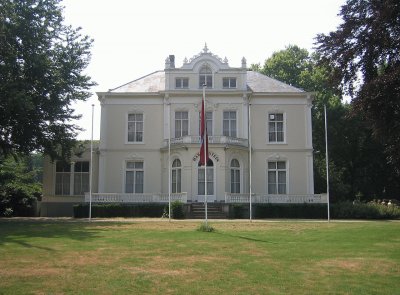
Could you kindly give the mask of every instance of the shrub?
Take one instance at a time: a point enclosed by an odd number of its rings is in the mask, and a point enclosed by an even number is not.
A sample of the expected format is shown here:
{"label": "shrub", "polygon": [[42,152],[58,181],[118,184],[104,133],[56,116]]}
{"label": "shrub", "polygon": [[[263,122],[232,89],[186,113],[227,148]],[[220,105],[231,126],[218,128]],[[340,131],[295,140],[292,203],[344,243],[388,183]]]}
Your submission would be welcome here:
{"label": "shrub", "polygon": [[202,223],[201,223],[197,230],[197,231],[206,232],[213,232],[215,231],[215,227],[214,229],[213,227],[209,225],[204,222]]}
{"label": "shrub", "polygon": [[177,200],[171,203],[171,214],[173,219],[184,219],[185,215],[184,216],[183,203]]}
{"label": "shrub", "polygon": [[[92,217],[160,217],[163,212],[164,205],[158,204],[113,204],[92,204]],[[73,209],[75,218],[87,218],[89,215],[89,204],[78,204],[80,205],[75,205]]]}
{"label": "shrub", "polygon": [[400,219],[400,207],[393,205],[386,205],[373,202],[367,203],[363,203],[342,202],[331,205],[331,214],[332,218],[343,219]]}
{"label": "shrub", "polygon": [[254,218],[299,218],[316,219],[327,218],[327,209],[326,204],[254,204]]}

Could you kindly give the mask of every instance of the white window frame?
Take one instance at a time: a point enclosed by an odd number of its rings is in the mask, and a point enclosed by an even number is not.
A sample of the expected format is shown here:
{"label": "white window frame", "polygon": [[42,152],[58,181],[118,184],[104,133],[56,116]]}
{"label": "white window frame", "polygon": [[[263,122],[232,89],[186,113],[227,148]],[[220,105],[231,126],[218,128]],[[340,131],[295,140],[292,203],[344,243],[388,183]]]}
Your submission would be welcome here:
{"label": "white window frame", "polygon": [[[203,88],[203,81],[202,76],[204,76],[204,80],[206,83],[206,88],[208,88],[212,89],[214,84],[214,74],[212,68],[208,65],[206,64],[202,66],[199,71],[199,88]],[[209,82],[211,83],[208,83]],[[209,85],[210,84],[212,85]]]}
{"label": "white window frame", "polygon": [[[145,116],[143,112],[128,112],[126,116],[126,123],[125,142],[127,144],[144,144],[145,142],[145,136],[144,138],[145,133],[144,131],[145,127],[144,124],[145,120]],[[142,115],[142,119],[141,124],[142,122],[142,141],[136,141],[136,124],[140,122],[141,121],[129,121],[129,115]],[[135,131],[134,136],[135,140],[131,141],[129,141],[129,122],[135,122]]]}
{"label": "white window frame", "polygon": [[[210,158],[209,162],[210,160],[213,164],[213,166],[207,166],[207,178],[209,178],[211,174],[212,175],[212,179],[213,189],[212,194],[207,194],[207,196],[210,196],[215,197],[216,187],[215,171],[216,171],[215,167],[215,163]],[[197,162],[197,195],[204,198],[205,194],[200,194],[200,190],[199,189],[200,185],[199,181],[200,171],[204,171],[205,166],[199,166]],[[209,188],[208,184],[212,182],[211,181],[207,181],[207,190],[208,192]],[[202,186],[204,190],[204,182],[202,182]]]}
{"label": "white window frame", "polygon": [[[236,89],[237,87],[237,78],[235,77],[224,77],[222,82],[223,88],[224,89]],[[226,81],[228,85],[226,86],[224,86],[224,85]],[[234,81],[234,86],[232,85],[233,83]]]}
{"label": "white window frame", "polygon": [[[266,193],[269,195],[288,195],[289,193],[289,164],[287,160],[283,159],[268,159],[266,163]],[[270,170],[275,172],[275,176],[276,182],[274,183],[275,185],[276,193],[270,193],[269,188],[269,174]],[[284,183],[279,183],[279,172],[283,172],[281,171],[285,171],[285,193],[279,193],[279,184],[283,184]],[[278,163],[281,162],[285,163],[285,169],[278,168]],[[269,167],[269,163],[276,163],[276,168],[274,169],[270,169]]]}
{"label": "white window frame", "polygon": [[[174,115],[174,138],[179,138],[190,135],[190,114],[188,110],[175,110]],[[187,119],[183,119],[181,118],[177,119],[176,117],[177,113],[187,113]],[[184,135],[182,125],[183,127],[183,121],[186,120],[187,120],[187,134],[185,134]],[[176,127],[177,120],[180,120],[181,123],[179,135],[181,136],[177,136],[177,130],[178,131]]]}
{"label": "white window frame", "polygon": [[[175,80],[175,89],[188,89],[189,87],[189,78],[187,77],[176,77]],[[186,81],[187,86],[183,85],[185,84],[184,81]],[[179,86],[178,84],[179,81]]]}
{"label": "white window frame", "polygon": [[[232,193],[241,193],[242,191],[242,179],[241,166],[240,162],[237,158],[233,158],[230,162],[230,192]],[[239,182],[234,181],[233,183],[232,181],[232,174],[234,174],[234,179],[235,181],[235,177],[238,173],[239,177]],[[234,192],[232,188],[233,188],[234,184],[238,184],[237,183],[239,184],[239,191],[236,191]],[[239,166],[238,167],[234,166],[232,166],[232,162],[235,160],[236,160]]]}
{"label": "white window frame", "polygon": [[[270,112],[267,114],[266,133],[266,140],[268,144],[286,144],[287,142],[286,138],[287,139],[286,117],[286,113],[281,111],[272,111],[274,112]],[[277,126],[276,128],[278,122],[282,122],[283,123],[282,125],[283,139],[282,141],[278,141],[277,138]],[[276,139],[275,141],[271,141],[270,138],[270,123],[275,123],[275,129],[274,131],[276,135]],[[271,120],[271,116],[275,116],[278,114],[282,114],[283,118],[282,121],[269,121]]]}
{"label": "white window frame", "polygon": [[[124,163],[124,180],[123,189],[124,193],[127,193],[140,194],[144,193],[145,183],[145,167],[144,160],[138,160],[140,159],[136,160],[126,160]],[[136,192],[136,178],[137,172],[141,172],[143,173],[142,192]],[[127,172],[134,172],[133,181],[134,179],[132,192],[128,192],[127,189]],[[135,168],[137,167],[132,168],[128,168],[128,163],[142,163],[142,168]]]}
{"label": "white window frame", "polygon": [[[171,193],[181,193],[182,191],[182,163],[180,159],[179,158],[175,158],[174,160],[173,158],[171,169]],[[176,161],[179,161],[179,166],[174,166],[174,165]],[[176,180],[174,184],[174,173],[175,174],[175,178]]]}
{"label": "white window frame", "polygon": [[[79,161],[75,161],[67,164],[69,167],[69,171],[65,172],[57,172],[57,163],[62,163],[59,161],[57,161],[54,166],[54,176],[55,174],[54,181],[54,195],[61,196],[82,196],[86,193],[84,191],[83,194],[76,194],[75,189],[75,178],[76,174],[81,176],[81,180],[83,175],[88,175],[90,178],[90,161],[86,160],[81,160]],[[68,175],[69,179],[68,183],[65,183],[68,188],[68,192],[64,194],[64,193],[59,194],[58,192],[57,194],[57,176],[59,175],[64,176]],[[89,171],[87,172],[75,172],[75,167],[76,163],[80,163],[87,162],[89,166]],[[82,182],[81,181],[81,186],[82,186]],[[89,183],[86,185],[89,186]],[[89,177],[88,180],[90,182]]]}
{"label": "white window frame", "polygon": [[[238,138],[238,115],[237,110],[224,110],[222,113],[222,132],[223,136],[231,137],[234,138]],[[231,113],[235,113],[235,117],[236,127],[234,131],[235,131],[235,136],[232,136],[231,119],[231,118],[228,119],[229,125],[229,135],[226,135],[224,132],[224,122],[226,119],[224,118],[224,114],[228,112]]]}

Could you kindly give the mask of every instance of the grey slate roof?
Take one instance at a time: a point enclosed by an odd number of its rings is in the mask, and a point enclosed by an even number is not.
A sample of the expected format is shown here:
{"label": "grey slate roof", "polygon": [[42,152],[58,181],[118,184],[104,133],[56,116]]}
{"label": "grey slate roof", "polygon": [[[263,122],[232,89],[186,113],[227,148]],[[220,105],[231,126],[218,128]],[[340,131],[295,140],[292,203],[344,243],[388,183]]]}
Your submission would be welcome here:
{"label": "grey slate roof", "polygon": [[[165,90],[165,71],[157,71],[150,74],[110,90],[108,91],[115,93],[127,93],[131,92],[146,93],[155,93]],[[277,80],[264,75],[260,73],[251,71],[247,71],[247,84],[248,90],[253,92],[278,93],[295,93],[304,92],[303,90],[284,83]]]}

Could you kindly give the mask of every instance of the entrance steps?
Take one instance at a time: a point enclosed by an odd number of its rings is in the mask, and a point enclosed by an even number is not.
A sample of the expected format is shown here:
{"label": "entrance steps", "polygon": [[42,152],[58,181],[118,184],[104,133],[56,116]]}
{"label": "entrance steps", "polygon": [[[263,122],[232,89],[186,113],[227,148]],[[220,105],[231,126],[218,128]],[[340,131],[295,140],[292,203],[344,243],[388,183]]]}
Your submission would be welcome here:
{"label": "entrance steps", "polygon": [[[207,203],[207,218],[210,219],[226,219],[228,218],[227,213],[223,211],[223,207],[222,204],[214,203]],[[189,218],[196,219],[204,219],[205,217],[205,206],[203,202],[199,203],[192,203],[190,206]]]}

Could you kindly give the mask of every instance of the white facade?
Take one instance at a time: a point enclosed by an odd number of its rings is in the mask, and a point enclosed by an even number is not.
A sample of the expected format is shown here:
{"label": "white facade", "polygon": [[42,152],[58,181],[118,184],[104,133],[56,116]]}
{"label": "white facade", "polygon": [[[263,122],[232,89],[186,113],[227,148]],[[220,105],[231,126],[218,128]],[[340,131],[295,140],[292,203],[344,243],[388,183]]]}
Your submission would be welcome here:
{"label": "white facade", "polygon": [[[98,192],[105,194],[139,194],[162,195],[168,194],[170,187],[172,193],[185,193],[188,201],[204,201],[204,180],[198,166],[200,145],[199,130],[199,115],[202,97],[202,84],[207,81],[206,96],[206,108],[208,120],[209,154],[213,166],[208,169],[208,201],[226,201],[227,196],[248,195],[250,190],[249,151],[251,137],[252,163],[252,192],[255,196],[280,195],[313,195],[313,165],[311,123],[311,97],[308,93],[255,72],[248,71],[244,57],[240,68],[229,67],[227,59],[223,60],[205,49],[189,60],[185,59],[181,67],[176,67],[174,56],[168,56],[164,70],[155,72],[106,92],[97,92],[101,105],[101,129],[99,154],[98,183]],[[170,157],[168,145],[170,139]]]}

